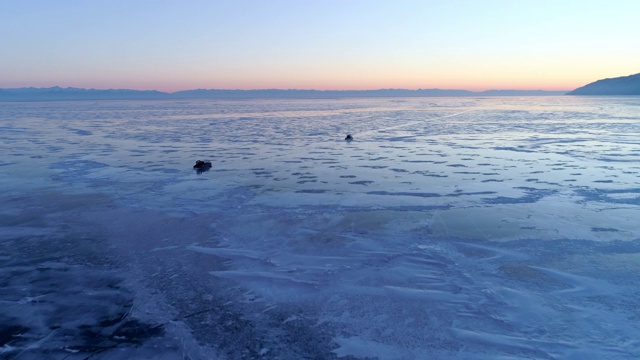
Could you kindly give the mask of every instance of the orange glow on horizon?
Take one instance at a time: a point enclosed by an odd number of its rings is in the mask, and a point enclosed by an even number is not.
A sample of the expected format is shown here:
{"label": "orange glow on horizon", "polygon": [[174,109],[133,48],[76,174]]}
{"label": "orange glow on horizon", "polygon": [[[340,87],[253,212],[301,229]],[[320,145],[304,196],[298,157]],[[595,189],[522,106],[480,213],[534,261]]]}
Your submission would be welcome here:
{"label": "orange glow on horizon", "polygon": [[476,92],[480,92],[488,90],[535,90],[558,91],[569,91],[581,86],[586,85],[588,82],[576,85],[549,84],[539,83],[530,84],[522,83],[469,84],[459,83],[439,83],[413,84],[391,83],[374,83],[366,84],[351,82],[343,82],[320,84],[316,86],[302,82],[303,83],[255,83],[251,84],[241,83],[226,83],[210,84],[204,83],[182,84],[160,85],[152,89],[167,92],[173,92],[186,90],[203,89],[244,90],[286,89],[301,90],[319,90],[323,91],[334,90],[368,90],[391,89],[405,89],[409,90],[428,89],[457,90],[466,90]]}
{"label": "orange glow on horizon", "polygon": [[254,80],[242,79],[231,79],[224,81],[211,81],[206,79],[178,81],[156,80],[145,81],[140,79],[118,79],[95,81],[70,81],[66,82],[51,80],[37,82],[13,83],[3,87],[71,87],[93,89],[114,89],[155,90],[170,93],[187,90],[204,89],[247,90],[280,89],[311,90],[359,90],[404,89],[412,90],[423,89],[466,90],[477,92],[489,90],[530,90],[569,91],[599,79],[595,78],[587,80],[572,79],[555,82],[543,79],[532,80],[502,79],[490,81],[482,81],[482,79],[456,79],[448,80],[438,79],[433,81],[423,80],[406,81],[406,79],[391,80],[385,79],[369,79],[365,81],[358,79],[342,79],[338,81],[328,79],[323,81],[288,79],[277,81],[269,79],[258,79]]}

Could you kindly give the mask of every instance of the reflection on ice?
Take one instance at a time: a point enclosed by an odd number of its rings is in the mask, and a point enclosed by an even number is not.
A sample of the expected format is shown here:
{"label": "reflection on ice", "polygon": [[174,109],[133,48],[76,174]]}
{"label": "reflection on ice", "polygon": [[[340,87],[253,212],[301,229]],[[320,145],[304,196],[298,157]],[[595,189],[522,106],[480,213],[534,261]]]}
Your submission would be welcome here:
{"label": "reflection on ice", "polygon": [[[459,359],[515,358],[556,359],[630,359],[640,357],[637,271],[640,251],[640,152],[636,150],[638,99],[561,97],[555,98],[288,100],[12,103],[0,107],[0,188],[1,341],[0,355],[10,358],[161,358],[298,359],[302,358]],[[206,172],[193,171],[193,159],[209,159],[213,166]]]}

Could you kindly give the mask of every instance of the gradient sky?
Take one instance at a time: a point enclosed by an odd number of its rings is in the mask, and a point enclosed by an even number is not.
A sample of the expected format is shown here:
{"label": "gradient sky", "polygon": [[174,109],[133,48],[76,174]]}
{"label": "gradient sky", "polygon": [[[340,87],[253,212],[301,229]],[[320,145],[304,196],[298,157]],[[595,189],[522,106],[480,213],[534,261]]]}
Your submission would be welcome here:
{"label": "gradient sky", "polygon": [[0,8],[0,88],[60,86],[64,87],[154,89],[169,92],[194,88],[239,89],[288,88],[305,89],[329,89],[432,88],[477,90],[496,89],[527,89],[570,90],[601,78],[640,73],[640,0],[415,0],[106,0],[1,0]]}

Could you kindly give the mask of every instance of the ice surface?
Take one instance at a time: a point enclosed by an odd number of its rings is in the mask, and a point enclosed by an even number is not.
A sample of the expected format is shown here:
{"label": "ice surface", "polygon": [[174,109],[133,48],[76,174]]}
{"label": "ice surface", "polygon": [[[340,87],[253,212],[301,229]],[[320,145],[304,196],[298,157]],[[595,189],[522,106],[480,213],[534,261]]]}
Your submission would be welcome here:
{"label": "ice surface", "polygon": [[[1,357],[22,359],[53,358],[331,359],[640,359],[639,291],[640,249],[640,99],[631,97],[476,98],[190,101],[133,101],[5,103],[0,108],[0,291]],[[191,167],[198,159],[212,161],[213,169],[199,174]],[[355,140],[343,141],[348,132]]]}

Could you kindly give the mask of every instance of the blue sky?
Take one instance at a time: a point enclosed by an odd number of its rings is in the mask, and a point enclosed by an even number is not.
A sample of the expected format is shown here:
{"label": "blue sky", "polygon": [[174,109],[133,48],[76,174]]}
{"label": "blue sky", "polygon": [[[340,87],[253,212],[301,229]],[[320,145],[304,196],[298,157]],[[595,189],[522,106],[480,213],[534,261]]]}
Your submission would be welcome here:
{"label": "blue sky", "polygon": [[403,88],[526,89],[568,90],[601,78],[640,73],[640,20],[640,0],[581,1],[477,0],[368,1],[356,0],[251,0],[215,1],[111,0],[107,1],[75,0],[54,1],[5,0],[0,3],[1,22],[0,87],[44,86],[151,89],[170,91],[198,88],[252,89],[256,88],[349,89]]}

